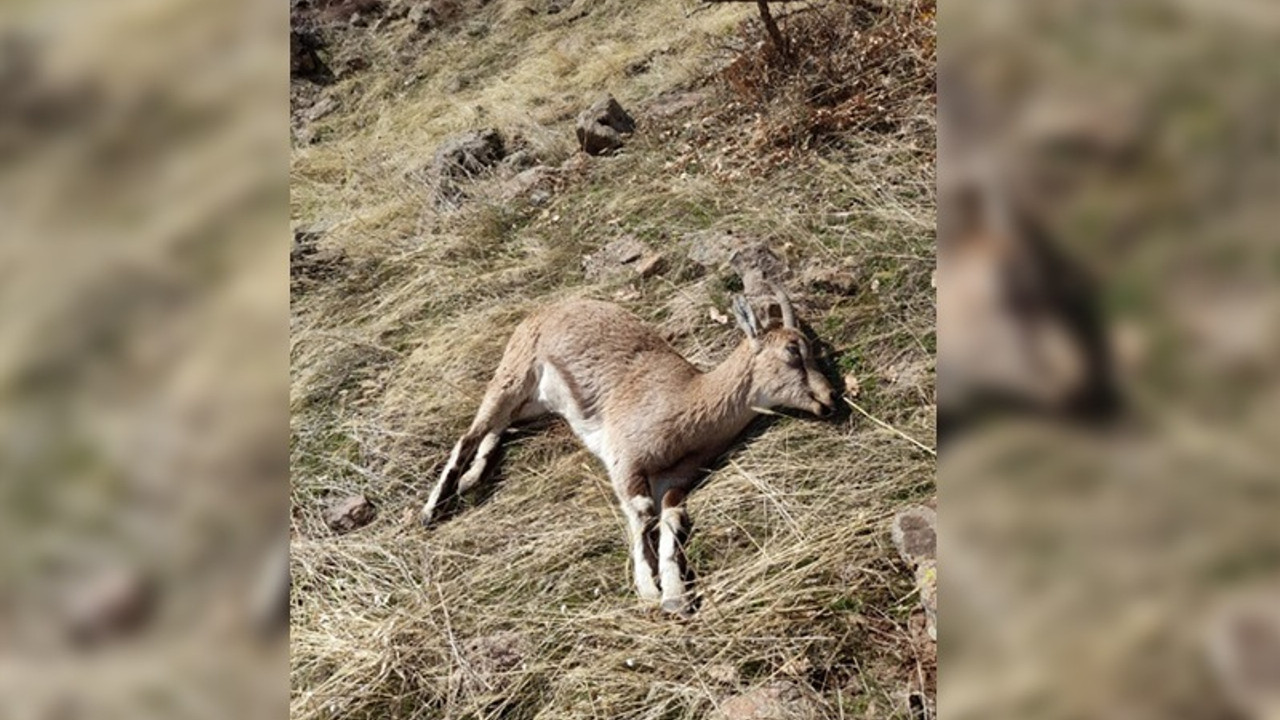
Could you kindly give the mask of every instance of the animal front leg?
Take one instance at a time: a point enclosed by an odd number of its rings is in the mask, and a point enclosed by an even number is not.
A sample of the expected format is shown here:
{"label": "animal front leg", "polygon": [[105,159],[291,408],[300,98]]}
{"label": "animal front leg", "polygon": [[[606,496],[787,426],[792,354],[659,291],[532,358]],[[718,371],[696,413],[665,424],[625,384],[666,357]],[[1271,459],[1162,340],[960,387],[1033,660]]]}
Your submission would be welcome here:
{"label": "animal front leg", "polygon": [[646,549],[646,537],[654,521],[654,504],[648,493],[648,483],[642,478],[634,478],[622,483],[615,483],[615,489],[628,524],[628,536],[631,548],[635,583],[639,596],[644,600],[655,601],[660,599],[661,593],[655,580],[655,570]]}
{"label": "animal front leg", "polygon": [[646,548],[646,537],[654,519],[652,500],[646,496],[633,496],[624,506],[624,512],[628,515],[629,531],[634,571],[634,579],[638,594],[642,599],[656,601],[662,596],[655,579],[655,571]]}
{"label": "animal front leg", "polygon": [[690,606],[685,579],[685,558],[681,537],[688,528],[688,519],[683,504],[686,493],[679,488],[672,488],[663,493],[661,514],[659,521],[658,564],[661,587],[662,609],[666,612],[683,615],[689,614]]}

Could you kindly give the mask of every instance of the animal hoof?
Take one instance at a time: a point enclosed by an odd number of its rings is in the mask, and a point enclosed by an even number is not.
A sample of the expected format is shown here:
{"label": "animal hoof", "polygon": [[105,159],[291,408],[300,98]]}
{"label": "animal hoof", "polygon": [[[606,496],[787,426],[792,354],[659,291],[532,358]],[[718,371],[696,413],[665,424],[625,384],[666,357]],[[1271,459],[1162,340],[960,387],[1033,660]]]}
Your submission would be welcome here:
{"label": "animal hoof", "polygon": [[689,618],[692,614],[691,608],[687,603],[680,599],[666,599],[661,604],[661,608],[663,612],[685,618]]}

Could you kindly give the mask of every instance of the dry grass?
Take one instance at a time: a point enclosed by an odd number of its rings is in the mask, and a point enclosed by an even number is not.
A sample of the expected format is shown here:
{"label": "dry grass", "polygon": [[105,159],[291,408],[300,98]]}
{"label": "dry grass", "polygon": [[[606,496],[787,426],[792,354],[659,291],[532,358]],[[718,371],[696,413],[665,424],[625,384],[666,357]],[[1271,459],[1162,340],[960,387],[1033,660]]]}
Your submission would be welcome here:
{"label": "dry grass", "polygon": [[937,51],[934,0],[882,4],[871,0],[843,0],[806,7],[783,18],[787,49],[781,54],[771,43],[759,44],[736,58],[721,73],[746,107],[759,114],[754,138],[757,148],[798,145],[804,147],[838,139],[852,129],[911,138],[924,147],[934,145],[933,121],[936,102],[934,79]]}
{"label": "dry grass", "polygon": [[[688,552],[703,603],[695,620],[677,623],[640,604],[630,586],[623,524],[602,471],[562,424],[514,433],[498,477],[452,519],[427,532],[411,521],[452,444],[469,421],[508,334],[528,310],[552,298],[578,294],[614,299],[661,326],[691,360],[708,367],[726,354],[736,332],[709,319],[712,308],[723,310],[738,278],[726,267],[703,268],[687,256],[691,243],[727,231],[766,241],[789,265],[798,309],[824,343],[831,376],[857,375],[862,407],[903,434],[933,444],[933,159],[899,138],[847,132],[836,150],[798,154],[785,165],[764,165],[743,149],[751,120],[712,111],[729,91],[714,83],[701,106],[662,118],[646,113],[647,99],[711,76],[743,10],[720,7],[685,18],[679,5],[598,3],[579,21],[526,14],[519,3],[495,2],[460,23],[489,28],[483,39],[451,34],[427,45],[411,72],[422,77],[408,92],[392,91],[399,80],[377,69],[336,86],[344,108],[321,121],[330,134],[293,154],[294,222],[324,229],[321,247],[346,259],[343,272],[294,296],[292,337],[293,597],[292,709],[294,717],[703,717],[730,695],[776,678],[796,681],[828,717],[907,716],[907,694],[931,673],[929,653],[915,644],[912,623],[917,598],[888,540],[888,522],[895,510],[933,494],[933,457],[857,413],[830,423],[788,418],[762,420],[688,503],[695,527]],[[606,85],[640,119],[640,130],[619,157],[570,163],[557,171],[557,191],[546,207],[500,201],[492,180],[478,183],[461,211],[438,214],[417,171],[444,134],[478,124],[521,135],[553,167],[570,154],[572,113]],[[653,278],[586,280],[580,258],[627,233],[667,253],[668,270]],[[381,510],[373,525],[336,538],[320,518],[327,499],[366,492]],[[833,288],[814,279],[820,266],[852,276],[853,290]],[[648,58],[649,70],[629,78],[621,70]],[[467,89],[447,95],[452,76],[464,74]]]}

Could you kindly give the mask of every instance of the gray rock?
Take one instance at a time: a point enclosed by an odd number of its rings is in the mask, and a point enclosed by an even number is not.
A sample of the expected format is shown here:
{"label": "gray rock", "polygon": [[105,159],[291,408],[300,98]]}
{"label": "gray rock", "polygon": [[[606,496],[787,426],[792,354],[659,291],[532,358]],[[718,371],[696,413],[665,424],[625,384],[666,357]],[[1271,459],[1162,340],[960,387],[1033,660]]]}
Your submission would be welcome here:
{"label": "gray rock", "polygon": [[926,505],[906,509],[895,516],[891,530],[891,536],[895,546],[905,563],[914,570],[916,582],[926,619],[926,628],[930,638],[936,641],[937,633],[937,555],[936,511]]}
{"label": "gray rock", "polygon": [[715,231],[697,231],[684,236],[682,240],[687,255],[690,260],[708,270],[718,270],[728,261],[734,250],[744,244],[743,240],[730,233]]}
{"label": "gray rock", "polygon": [[903,560],[913,566],[924,560],[936,558],[936,512],[928,507],[919,506],[906,509],[897,514],[894,519],[891,534],[894,544]]}
{"label": "gray rock", "polygon": [[636,126],[635,121],[611,95],[606,95],[578,116],[576,134],[581,149],[591,155],[599,155],[613,152],[623,146],[623,136],[632,134]]}
{"label": "gray rock", "polygon": [[633,266],[637,274],[642,278],[648,278],[661,273],[666,269],[666,259],[664,254],[660,252],[652,252],[642,256]]}
{"label": "gray rock", "polygon": [[536,156],[528,150],[518,150],[507,156],[502,162],[503,165],[517,171],[524,171],[538,166],[539,162]]}
{"label": "gray rock", "polygon": [[781,285],[787,272],[786,264],[764,242],[755,242],[741,245],[729,255],[729,263],[743,280],[743,294],[749,298],[773,297],[774,293],[768,283],[772,282]]}
{"label": "gray rock", "polygon": [[583,269],[587,279],[593,281],[634,270],[639,262],[653,253],[647,245],[632,235],[624,235],[611,241],[598,251],[583,258]]}
{"label": "gray rock", "polygon": [[482,130],[464,133],[447,139],[441,144],[434,154],[432,166],[436,176],[458,178],[475,176],[491,168],[505,157],[504,139],[497,129],[488,128]]}
{"label": "gray rock", "polygon": [[504,182],[500,189],[499,196],[506,201],[525,198],[535,205],[550,199],[549,191],[553,181],[553,172],[544,166],[535,166],[524,170]]}
{"label": "gray rock", "polygon": [[355,495],[341,499],[330,505],[325,514],[326,523],[334,532],[345,533],[353,531],[370,523],[376,515],[376,509],[370,501],[363,495]]}
{"label": "gray rock", "polygon": [[456,209],[467,196],[462,183],[488,171],[500,162],[506,154],[502,135],[496,130],[491,128],[461,134],[448,139],[438,148],[433,157],[431,173],[436,184],[436,202],[438,207],[445,209]]}
{"label": "gray rock", "polygon": [[308,121],[314,122],[330,114],[337,109],[339,105],[338,101],[331,96],[327,95],[323,97],[307,110],[305,114]]}

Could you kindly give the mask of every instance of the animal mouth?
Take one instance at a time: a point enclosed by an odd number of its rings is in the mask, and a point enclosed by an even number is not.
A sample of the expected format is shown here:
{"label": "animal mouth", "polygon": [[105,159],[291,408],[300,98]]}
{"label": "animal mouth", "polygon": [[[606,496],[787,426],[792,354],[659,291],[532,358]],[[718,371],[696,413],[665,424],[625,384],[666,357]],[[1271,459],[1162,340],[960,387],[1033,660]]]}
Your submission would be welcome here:
{"label": "animal mouth", "polygon": [[825,418],[830,416],[834,410],[833,404],[830,401],[826,402],[814,398],[814,406],[812,410],[813,414],[821,418]]}

